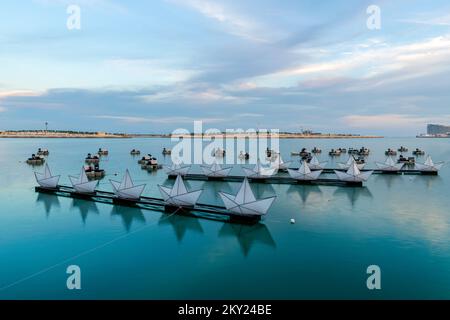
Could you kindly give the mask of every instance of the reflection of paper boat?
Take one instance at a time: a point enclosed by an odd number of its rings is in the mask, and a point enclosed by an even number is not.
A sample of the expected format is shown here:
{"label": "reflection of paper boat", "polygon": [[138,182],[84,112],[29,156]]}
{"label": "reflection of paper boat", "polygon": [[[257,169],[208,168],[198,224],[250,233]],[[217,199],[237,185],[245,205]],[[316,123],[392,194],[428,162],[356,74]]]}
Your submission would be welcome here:
{"label": "reflection of paper boat", "polygon": [[247,178],[245,178],[241,186],[237,195],[232,195],[227,193],[219,192],[219,194],[228,210],[235,214],[245,216],[261,216],[266,214],[273,202],[276,198],[276,196],[258,200],[257,201],[255,197],[248,182]]}
{"label": "reflection of paper boat", "polygon": [[118,198],[126,200],[138,200],[140,197],[145,187],[145,184],[136,186],[135,187],[128,170],[126,170],[125,176],[121,182],[113,181],[115,180],[110,180],[114,192]]}
{"label": "reflection of paper boat", "polygon": [[391,172],[395,172],[400,170],[403,168],[404,164],[405,163],[396,163],[393,158],[389,156],[384,163],[376,162],[375,163],[378,168],[383,171]]}
{"label": "reflection of paper boat", "polygon": [[317,180],[320,175],[322,172],[322,170],[315,171],[311,171],[306,161],[302,161],[302,163],[299,169],[297,170],[288,169],[288,172],[291,177],[292,178],[298,180],[306,181]]}
{"label": "reflection of paper boat", "polygon": [[271,168],[275,168],[277,170],[287,170],[291,162],[292,161],[286,162],[284,162],[281,157],[281,154],[278,154],[278,157],[272,162],[271,167]]}
{"label": "reflection of paper boat", "polygon": [[71,182],[73,187],[77,192],[82,193],[90,194],[91,193],[95,193],[95,189],[98,185],[98,181],[89,181],[86,174],[84,167],[82,167],[81,170],[80,176],[78,177],[69,176],[69,178]]}
{"label": "reflection of paper boat", "polygon": [[309,164],[308,164],[310,169],[315,170],[320,170],[324,169],[327,163],[328,162],[319,162],[318,158],[315,156],[313,156]]}
{"label": "reflection of paper boat", "polygon": [[424,172],[436,172],[440,170],[444,164],[444,162],[440,162],[435,164],[432,159],[431,156],[428,156],[424,164],[415,163],[415,169]]}
{"label": "reflection of paper boat", "polygon": [[171,167],[166,168],[166,173],[169,175],[181,175],[183,176],[187,174],[190,169],[191,166],[187,165],[188,166],[183,166],[179,164],[175,164],[175,163],[170,166]]}
{"label": "reflection of paper boat", "polygon": [[[339,163],[337,164],[340,170],[341,169],[345,170],[350,169],[354,162],[355,164],[355,158],[351,155],[350,154],[349,158],[346,163]],[[356,164],[357,168],[360,170],[364,169],[365,163],[361,163],[363,164]]]}
{"label": "reflection of paper boat", "polygon": [[366,181],[370,177],[373,172],[374,171],[370,171],[362,172],[358,169],[357,165],[354,161],[353,163],[347,171],[348,172],[343,172],[335,170],[335,174],[337,175],[339,180],[343,181],[354,182],[361,182]]}
{"label": "reflection of paper boat", "polygon": [[52,176],[51,172],[48,166],[48,164],[46,164],[44,173],[39,173],[35,172],[36,181],[41,187],[51,189],[55,189],[57,188],[60,176]]}
{"label": "reflection of paper boat", "polygon": [[232,169],[232,167],[228,168],[222,168],[218,163],[214,162],[211,166],[207,166],[203,165],[201,167],[204,173],[207,177],[227,177]]}
{"label": "reflection of paper boat", "polygon": [[262,166],[260,160],[258,159],[257,163],[253,169],[243,168],[245,174],[248,178],[259,179],[263,179],[271,176],[277,173],[277,168],[267,168]]}
{"label": "reflection of paper boat", "polygon": [[172,188],[158,185],[161,194],[163,198],[166,205],[177,207],[194,207],[203,190],[188,192],[183,180],[181,176],[178,175],[174,184]]}

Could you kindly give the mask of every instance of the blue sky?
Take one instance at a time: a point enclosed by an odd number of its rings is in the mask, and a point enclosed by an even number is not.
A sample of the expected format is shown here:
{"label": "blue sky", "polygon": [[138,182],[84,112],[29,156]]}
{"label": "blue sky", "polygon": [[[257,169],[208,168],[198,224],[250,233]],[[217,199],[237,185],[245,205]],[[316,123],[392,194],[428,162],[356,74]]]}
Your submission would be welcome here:
{"label": "blue sky", "polygon": [[[192,128],[194,120],[203,120],[207,128],[276,128],[289,131],[299,131],[302,127],[324,132],[344,132],[406,136],[425,131],[426,122],[450,124],[450,2],[436,0],[360,1],[243,0],[161,0],[139,1],[95,0],[20,0],[1,3],[0,11],[0,130],[29,128],[42,129],[46,120],[53,129],[90,130],[124,132],[170,132],[176,128]],[[381,8],[381,30],[369,30],[366,25],[367,7],[373,3]],[[71,3],[81,7],[81,30],[68,30],[66,9]]]}

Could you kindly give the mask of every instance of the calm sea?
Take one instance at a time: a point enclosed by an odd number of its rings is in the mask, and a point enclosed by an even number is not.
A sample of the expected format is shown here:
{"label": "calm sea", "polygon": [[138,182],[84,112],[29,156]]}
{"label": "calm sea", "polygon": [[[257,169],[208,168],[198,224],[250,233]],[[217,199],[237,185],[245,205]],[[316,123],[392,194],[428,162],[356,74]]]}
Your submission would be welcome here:
{"label": "calm sea", "polygon": [[[110,154],[101,164],[108,176],[100,182],[100,189],[111,190],[108,178],[120,179],[125,169],[129,169],[135,182],[146,183],[145,195],[159,197],[157,184],[170,184],[162,170],[150,173],[141,169],[129,152],[133,148],[156,155],[160,163],[170,163],[170,159],[161,157],[162,147],[171,147],[170,140],[164,139],[0,139],[0,298],[7,299],[212,299],[231,298],[235,299],[360,298],[450,298],[450,164],[444,167],[438,176],[372,176],[363,189],[323,186],[251,185],[258,196],[277,195],[277,199],[267,216],[259,225],[246,226],[101,204],[35,193],[33,170],[42,171],[43,167],[31,167],[23,161],[40,146],[51,151],[47,161],[54,174],[62,174],[60,183],[69,184],[68,175],[77,175],[87,153],[96,151],[100,147],[109,149]],[[368,166],[373,168],[373,161],[384,161],[384,149],[403,146],[423,148],[436,161],[450,161],[450,139],[401,139],[388,138],[368,140],[282,140],[279,145],[284,158],[289,161],[291,151],[317,146],[326,151],[338,147],[367,147],[372,150]],[[221,203],[215,194],[219,191],[236,192],[239,185],[232,183],[190,181],[187,185],[193,189],[205,189],[200,202]],[[66,268],[70,265],[80,265],[82,290],[69,291],[66,286]],[[371,291],[366,288],[367,268],[370,264],[381,267],[381,290]],[[320,158],[330,161],[325,151]],[[346,154],[335,161],[347,161]],[[296,224],[289,224],[290,219],[296,219]],[[331,161],[327,167],[336,167]]]}

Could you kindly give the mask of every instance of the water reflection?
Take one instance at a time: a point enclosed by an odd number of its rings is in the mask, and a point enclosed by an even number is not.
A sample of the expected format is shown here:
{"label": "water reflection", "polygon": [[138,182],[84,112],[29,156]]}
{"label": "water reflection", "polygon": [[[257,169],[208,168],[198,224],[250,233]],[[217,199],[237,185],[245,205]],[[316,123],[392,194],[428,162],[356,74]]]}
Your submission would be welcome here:
{"label": "water reflection", "polygon": [[303,204],[306,204],[308,200],[311,196],[315,198],[321,198],[322,196],[322,191],[319,186],[315,185],[292,185],[288,188],[287,192],[289,196],[296,196],[296,195],[300,196],[301,200],[302,200]]}
{"label": "water reflection", "polygon": [[72,208],[76,208],[79,210],[84,226],[86,223],[87,217],[90,213],[99,214],[99,210],[95,202],[93,201],[88,201],[80,199],[74,198],[73,197],[72,204]]}
{"label": "water reflection", "polygon": [[412,179],[415,184],[419,183],[423,186],[430,190],[434,187],[441,186],[443,185],[443,181],[441,177],[438,175],[417,175]]}
{"label": "water reflection", "polygon": [[163,214],[157,224],[162,226],[166,225],[170,225],[174,231],[174,232],[179,243],[182,241],[185,235],[188,230],[194,233],[201,234],[205,233],[199,221],[199,218],[193,217],[184,216],[175,214]]}
{"label": "water reflection", "polygon": [[52,208],[52,207],[59,208],[60,208],[60,202],[57,196],[51,194],[39,193],[38,194],[36,199],[36,203],[42,203],[44,206],[47,218],[48,218]]}
{"label": "water reflection", "polygon": [[120,216],[122,220],[123,225],[127,232],[129,232],[131,228],[133,221],[137,221],[142,224],[145,224],[146,220],[141,208],[133,208],[117,205],[112,206],[111,215],[112,217],[116,216]]}
{"label": "water reflection", "polygon": [[401,176],[392,174],[379,174],[374,176],[376,182],[381,182],[385,183],[388,189],[391,189],[393,185],[394,181],[399,181],[397,180],[401,179]]}
{"label": "water reflection", "polygon": [[270,247],[275,248],[276,244],[269,230],[265,224],[260,223],[253,225],[244,225],[228,223],[225,223],[221,228],[219,232],[219,237],[236,237],[239,243],[242,252],[244,256],[247,256],[252,246],[257,242],[261,243]]}
{"label": "water reflection", "polygon": [[334,196],[338,197],[339,196],[346,195],[350,202],[352,206],[353,207],[361,196],[369,199],[373,198],[373,196],[369,189],[366,187],[343,187],[341,188],[337,188],[335,192],[334,191]]}

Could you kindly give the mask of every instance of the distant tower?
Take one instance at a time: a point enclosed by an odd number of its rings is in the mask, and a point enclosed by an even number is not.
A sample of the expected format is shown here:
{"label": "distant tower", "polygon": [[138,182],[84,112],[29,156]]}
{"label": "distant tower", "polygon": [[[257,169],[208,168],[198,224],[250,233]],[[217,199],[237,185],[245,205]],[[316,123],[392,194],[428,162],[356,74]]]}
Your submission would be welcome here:
{"label": "distant tower", "polygon": [[48,128],[48,122],[45,122],[45,131],[47,134]]}

